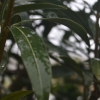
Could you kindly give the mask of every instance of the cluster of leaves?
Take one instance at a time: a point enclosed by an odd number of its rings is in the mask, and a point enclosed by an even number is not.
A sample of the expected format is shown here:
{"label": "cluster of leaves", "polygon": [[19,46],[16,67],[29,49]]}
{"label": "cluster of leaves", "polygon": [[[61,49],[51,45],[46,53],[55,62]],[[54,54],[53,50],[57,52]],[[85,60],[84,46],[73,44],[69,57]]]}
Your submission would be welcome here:
{"label": "cluster of leaves", "polygon": [[[72,0],[48,0],[44,1],[32,0],[3,0],[0,4],[0,24],[1,28],[0,39],[0,66],[1,76],[3,79],[0,84],[1,85],[1,89],[0,93],[2,94],[2,89],[7,95],[11,91],[16,91],[4,97],[0,100],[18,100],[23,97],[33,92],[36,96],[37,100],[48,100],[50,91],[55,95],[57,100],[61,100],[65,99],[72,100],[76,100],[77,96],[82,95],[84,100],[95,100],[99,98],[100,91],[99,88],[99,82],[100,78],[99,71],[100,70],[99,65],[100,61],[97,59],[90,59],[90,54],[93,53],[96,58],[99,58],[99,49],[98,51],[99,43],[99,23],[98,25],[99,19],[99,0],[92,7],[86,2],[84,2],[84,9],[76,12],[67,7],[66,5],[76,1]],[[57,24],[61,24],[68,27],[68,30],[57,28],[65,33],[61,39],[59,46],[57,46],[50,42],[49,35],[50,31],[55,27],[60,26]],[[53,59],[57,63],[52,68],[52,77],[57,78],[63,80],[61,84],[57,83],[56,86],[52,84],[51,88],[51,68],[49,60],[49,57]],[[17,69],[14,71],[9,70],[10,58],[12,57],[18,61],[17,65]],[[9,91],[1,84],[4,83],[4,78],[7,76],[5,75],[9,76],[12,81],[11,87],[9,85]],[[18,46],[21,53],[21,56],[12,52],[12,47],[17,43]],[[44,30],[41,33],[43,37],[38,36],[35,31],[42,26],[44,26]],[[78,60],[71,55],[79,56],[78,57],[83,55],[87,57],[87,60],[83,61]],[[4,47],[7,40],[13,41],[12,42],[8,50],[4,51]],[[33,89],[33,91],[18,91],[17,90],[24,88],[23,83],[28,90]],[[77,86],[75,85],[79,85],[84,88],[82,92],[77,91]],[[92,44],[90,44],[90,41],[94,41],[95,45],[95,50],[91,49]],[[90,17],[92,15],[96,16],[96,25]],[[84,12],[87,6],[91,11],[88,13]],[[91,91],[89,87],[94,84],[95,89]],[[71,43],[70,38],[73,37],[75,41]],[[38,20],[41,20],[40,24],[34,23]],[[38,16],[42,18],[34,19],[34,16]],[[85,49],[81,46],[83,42],[86,46],[85,45]],[[32,95],[27,99],[32,99]],[[5,69],[6,65],[8,67]],[[15,77],[14,79],[11,77]],[[46,49],[45,47],[46,44]]]}

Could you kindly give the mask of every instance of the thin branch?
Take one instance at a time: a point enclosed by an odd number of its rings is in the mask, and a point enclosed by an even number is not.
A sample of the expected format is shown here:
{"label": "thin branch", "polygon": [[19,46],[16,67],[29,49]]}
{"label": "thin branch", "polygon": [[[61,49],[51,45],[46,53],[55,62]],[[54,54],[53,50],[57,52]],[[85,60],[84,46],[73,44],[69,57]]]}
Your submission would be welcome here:
{"label": "thin branch", "polygon": [[99,13],[97,13],[96,18],[96,23],[95,28],[96,26],[95,30],[96,28],[95,37],[95,58],[98,58],[98,47],[99,43],[98,38],[99,34],[98,36],[99,32],[98,34],[99,30]]}
{"label": "thin branch", "polygon": [[15,0],[9,0],[8,9],[6,18],[2,28],[2,32],[1,37],[2,38],[0,42],[0,63],[3,55],[3,53],[5,44],[9,31],[6,27],[11,25],[10,24],[10,23],[12,15],[14,4]]}

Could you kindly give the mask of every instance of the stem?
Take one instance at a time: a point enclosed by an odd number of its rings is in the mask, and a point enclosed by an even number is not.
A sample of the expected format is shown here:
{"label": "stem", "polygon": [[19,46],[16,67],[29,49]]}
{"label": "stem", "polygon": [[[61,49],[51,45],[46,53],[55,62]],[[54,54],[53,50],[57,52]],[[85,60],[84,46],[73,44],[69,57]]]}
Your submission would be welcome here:
{"label": "stem", "polygon": [[15,0],[9,0],[8,8],[7,15],[5,19],[5,21],[3,25],[2,30],[1,38],[2,38],[0,42],[0,63],[3,55],[3,53],[5,44],[9,31],[6,27],[11,25],[10,24],[10,23],[12,15],[14,4]]}
{"label": "stem", "polygon": [[4,23],[3,28],[5,28],[5,27],[10,25],[10,23],[13,11],[14,4],[15,0],[9,0],[8,10],[6,18]]}
{"label": "stem", "polygon": [[84,84],[84,95],[83,93],[84,97],[83,95],[83,100],[88,100],[88,86],[85,85],[85,82]]}
{"label": "stem", "polygon": [[96,20],[96,24],[95,28],[96,26],[95,38],[95,58],[98,58],[98,47],[99,43],[98,38],[99,26],[99,13],[97,13]]}
{"label": "stem", "polygon": [[[95,30],[96,28],[95,35],[95,53],[94,51],[95,55],[95,58],[98,58],[98,51],[99,39],[98,41],[99,35],[99,13],[98,11],[96,17],[96,21]],[[95,76],[93,76],[94,80],[94,92],[93,90],[91,96],[89,100],[97,100],[99,98],[100,94],[100,92],[98,86],[97,80]]]}

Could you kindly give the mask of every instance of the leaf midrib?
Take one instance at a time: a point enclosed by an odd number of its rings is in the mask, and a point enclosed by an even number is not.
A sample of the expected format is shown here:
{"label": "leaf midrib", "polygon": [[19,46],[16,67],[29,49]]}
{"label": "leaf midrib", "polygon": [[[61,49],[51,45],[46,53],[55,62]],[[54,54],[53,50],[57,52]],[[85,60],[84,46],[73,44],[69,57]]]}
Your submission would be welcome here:
{"label": "leaf midrib", "polygon": [[[41,89],[43,89],[42,84],[41,75],[40,77],[39,67],[37,66],[39,66],[37,62],[35,54],[31,45],[28,39],[22,30],[15,26],[12,27],[14,27],[20,31],[23,35],[28,43],[30,48],[32,52],[32,54],[36,64],[36,66],[38,70],[39,79],[40,83]],[[43,95],[43,92],[42,93]]]}

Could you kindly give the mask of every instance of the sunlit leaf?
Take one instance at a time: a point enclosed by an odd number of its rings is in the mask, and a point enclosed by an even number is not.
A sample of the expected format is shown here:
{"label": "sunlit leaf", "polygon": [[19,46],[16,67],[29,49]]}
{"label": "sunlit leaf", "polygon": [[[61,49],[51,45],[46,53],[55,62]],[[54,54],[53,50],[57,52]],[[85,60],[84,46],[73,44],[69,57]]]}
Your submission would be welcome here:
{"label": "sunlit leaf", "polygon": [[100,81],[100,59],[94,58],[95,59],[91,59],[91,65],[93,73],[98,80]]}
{"label": "sunlit leaf", "polygon": [[10,29],[15,39],[15,40],[17,43],[21,52],[21,56],[25,66],[30,79],[32,84],[33,89],[38,99],[39,100],[48,100],[50,89],[51,72],[51,68],[50,63],[48,57],[48,55],[42,40],[41,39],[34,31],[28,28],[12,26],[11,28],[10,26]]}
{"label": "sunlit leaf", "polygon": [[33,92],[31,91],[15,91],[17,92],[13,92],[5,96],[1,99],[0,100],[18,100],[27,95]]}

